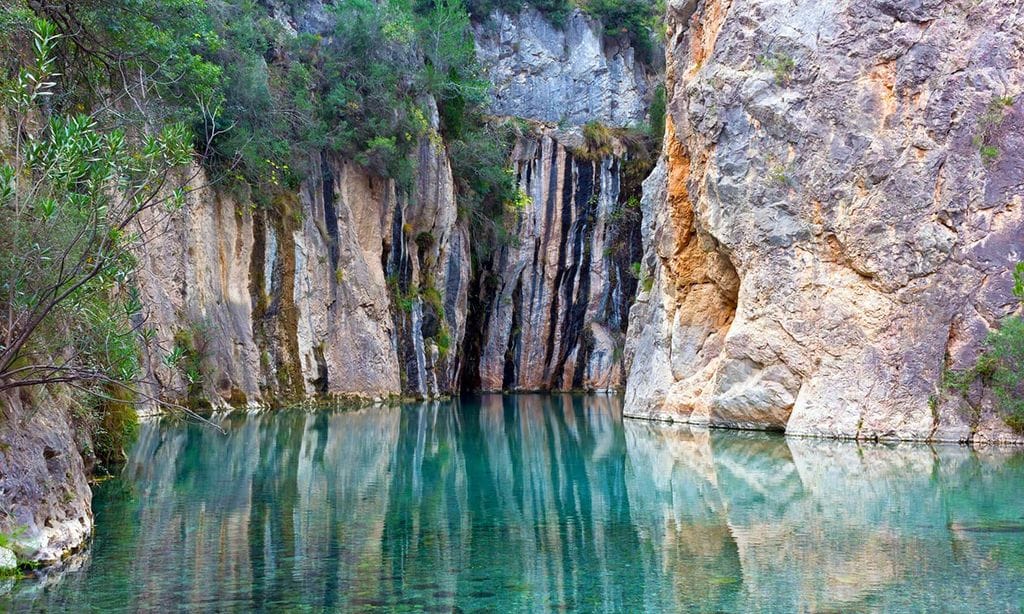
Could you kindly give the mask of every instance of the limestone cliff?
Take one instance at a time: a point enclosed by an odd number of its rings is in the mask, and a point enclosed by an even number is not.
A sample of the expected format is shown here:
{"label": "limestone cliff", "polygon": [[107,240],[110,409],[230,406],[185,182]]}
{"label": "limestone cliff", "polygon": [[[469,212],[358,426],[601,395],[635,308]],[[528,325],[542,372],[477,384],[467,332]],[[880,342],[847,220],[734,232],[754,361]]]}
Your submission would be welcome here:
{"label": "limestone cliff", "polygon": [[579,126],[587,123],[638,128],[647,120],[658,70],[639,61],[632,46],[603,36],[601,24],[575,10],[562,28],[554,26],[535,10],[527,7],[516,15],[497,13],[487,22],[475,25],[476,51],[493,85],[491,109],[498,115],[516,116],[540,122],[529,135],[520,139],[511,155],[517,180],[528,202],[508,230],[509,240],[483,267],[472,316],[479,338],[467,343],[465,387],[486,390],[610,390],[624,386],[623,349],[629,310],[639,283],[632,265],[640,259],[639,212],[636,206],[639,193],[637,156],[621,140],[596,155],[588,150]]}
{"label": "limestone cliff", "polygon": [[478,362],[480,388],[487,390],[610,389],[622,386],[622,350],[630,306],[638,283],[630,265],[639,259],[638,211],[631,207],[628,191],[623,189],[623,165],[628,163],[628,154],[622,147],[616,154],[590,159],[576,157],[571,143],[582,144],[578,131],[562,132],[549,129],[519,142],[512,155],[521,189],[529,198],[524,210],[517,215],[512,242],[502,247],[494,262],[495,290],[487,299],[482,346]]}
{"label": "limestone cliff", "polygon": [[[628,314],[637,283],[631,264],[639,259],[638,213],[628,210],[637,185],[623,186],[624,167],[632,158],[624,146],[584,161],[571,153],[584,145],[578,124],[594,120],[613,127],[644,122],[655,76],[628,47],[602,37],[600,24],[575,11],[564,28],[554,28],[536,12],[528,8],[516,16],[495,15],[491,22],[476,25],[478,54],[495,85],[492,111],[538,120],[565,120],[576,128],[547,127],[520,142],[512,156],[519,183],[530,202],[487,270],[495,284],[478,288],[473,298],[488,308],[474,320],[474,351],[463,351],[473,270],[468,221],[459,214],[458,198],[436,111],[430,119],[435,131],[415,153],[412,191],[397,189],[393,181],[377,178],[352,163],[324,153],[316,170],[292,197],[283,197],[268,210],[252,206],[250,197],[213,186],[194,191],[184,209],[146,222],[153,237],[141,250],[141,284],[154,337],[147,351],[149,366],[159,384],[153,394],[201,404],[261,405],[316,396],[344,395],[377,398],[399,395],[429,397],[457,392],[462,386],[489,389],[609,389],[623,386],[622,350]],[[291,26],[299,30],[321,27],[315,4]],[[189,355],[173,366],[162,360],[177,345]],[[551,49],[551,55],[533,55],[531,48]]]}
{"label": "limestone cliff", "polygon": [[652,69],[641,61],[632,47],[604,37],[599,23],[575,9],[562,27],[555,26],[533,8],[525,8],[518,14],[495,13],[489,21],[475,26],[474,35],[478,57],[485,67],[493,88],[492,110],[497,115],[516,116],[569,125],[579,125],[595,120],[618,126],[639,125],[645,121],[656,75]]}
{"label": "limestone cliff", "polygon": [[[468,237],[457,215],[451,171],[442,147],[424,138],[416,158],[417,180],[411,195],[400,194],[392,181],[375,178],[355,165],[324,154],[317,172],[296,193],[270,210],[253,209],[245,199],[208,186],[193,192],[186,207],[168,217],[152,220],[152,239],[142,247],[140,280],[151,325],[156,332],[148,360],[166,396],[224,404],[265,404],[314,396],[386,397],[406,393],[422,397],[449,393],[458,378],[459,354],[439,350],[437,340],[443,331],[456,347],[464,333],[469,270]],[[174,345],[185,346],[195,367],[163,364],[162,359]]]}
{"label": "limestone cliff", "polygon": [[1023,17],[1018,2],[777,2],[773,0],[675,0],[669,5],[667,67],[671,122],[661,169],[648,181],[645,197],[645,264],[656,281],[632,312],[627,355],[631,361],[626,400],[628,415],[839,437],[1006,441],[1015,439],[985,399],[974,399],[971,406],[941,389],[942,370],[971,365],[987,332],[1015,309],[1010,271],[1024,248],[1024,149],[1019,137],[1024,123]]}
{"label": "limestone cliff", "polygon": [[17,390],[0,395],[0,533],[16,537],[18,554],[22,558],[49,563],[57,562],[70,551],[79,548],[91,533],[93,521],[91,506],[92,493],[86,480],[88,469],[83,456],[91,459],[91,444],[85,429],[76,428],[73,406],[67,398],[53,395],[44,390]]}

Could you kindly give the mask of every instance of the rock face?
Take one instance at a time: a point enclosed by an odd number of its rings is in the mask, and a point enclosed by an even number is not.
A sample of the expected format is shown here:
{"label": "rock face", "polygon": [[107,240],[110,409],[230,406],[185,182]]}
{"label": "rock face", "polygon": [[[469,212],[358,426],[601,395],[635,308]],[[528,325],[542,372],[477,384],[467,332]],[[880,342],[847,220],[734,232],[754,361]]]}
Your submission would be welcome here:
{"label": "rock face", "polygon": [[[464,384],[464,363],[471,362],[472,379],[485,389],[615,388],[623,385],[622,348],[629,307],[637,284],[629,266],[640,257],[636,215],[623,215],[632,192],[621,188],[626,149],[598,160],[577,160],[567,148],[583,145],[579,129],[548,129],[522,142],[513,154],[521,188],[532,200],[493,266],[497,289],[484,289],[478,297],[489,306],[483,317],[479,356],[463,354],[472,271],[468,227],[459,217],[451,168],[440,138],[424,138],[415,157],[414,186],[409,194],[353,165],[326,154],[295,196],[273,204],[274,214],[250,206],[248,199],[208,187],[197,190],[186,207],[168,217],[147,220],[156,237],[143,248],[141,284],[155,336],[148,353],[148,365],[161,384],[153,393],[212,405],[265,404],[317,395],[430,397],[455,392]],[[629,47],[603,41],[600,25],[575,12],[563,29],[556,29],[533,10],[513,17],[497,14],[490,23],[477,26],[478,50],[496,82],[493,111],[542,120],[592,121],[623,125],[645,120],[651,77]],[[167,366],[162,359],[177,345],[189,354],[177,365]],[[528,81],[517,91],[502,75],[506,72]],[[530,46],[552,50],[543,57],[528,51]],[[300,19],[299,30],[316,26]],[[525,37],[514,45],[509,32]]]}
{"label": "rock face", "polygon": [[[21,554],[24,558],[51,564],[81,546],[91,533],[93,522],[91,507],[92,494],[86,479],[86,469],[80,449],[89,450],[89,441],[78,441],[83,432],[75,428],[66,399],[52,397],[44,391],[33,391],[34,398],[24,391],[0,394],[0,533],[15,536]],[[0,570],[6,567],[0,559]]]}
{"label": "rock face", "polygon": [[[465,331],[466,294],[469,284],[469,247],[464,225],[458,220],[451,171],[442,147],[424,138],[417,156],[417,183],[409,197],[397,195],[393,182],[374,178],[355,165],[324,155],[319,169],[292,200],[275,203],[273,210],[254,210],[242,199],[206,187],[195,191],[186,207],[168,217],[151,220],[155,237],[142,248],[140,283],[155,334],[148,361],[162,387],[190,400],[207,399],[214,404],[262,404],[311,396],[349,395],[375,398],[401,394],[432,396],[451,392],[459,376],[459,354],[438,350],[438,340],[443,333],[456,348]],[[189,355],[181,364],[169,367],[161,360],[176,344],[195,356],[195,373],[190,373]]]}
{"label": "rock face", "polygon": [[[455,392],[464,384],[464,363],[470,362],[471,379],[485,389],[613,388],[622,386],[622,347],[630,302],[637,284],[629,266],[641,255],[635,220],[617,222],[633,192],[621,188],[625,149],[599,160],[576,160],[562,141],[582,145],[579,128],[545,133],[520,144],[514,156],[521,187],[533,199],[495,265],[497,292],[486,289],[477,297],[486,303],[479,356],[463,354],[472,271],[467,221],[460,219],[451,167],[440,137],[424,138],[415,157],[414,186],[408,194],[352,164],[325,154],[295,195],[273,204],[273,212],[253,208],[247,198],[207,187],[194,191],[186,208],[167,217],[146,220],[156,235],[143,249],[140,282],[156,337],[147,351],[149,368],[160,382],[154,392],[197,403],[265,404],[317,395],[430,397]],[[495,82],[493,113],[578,124],[594,120],[618,126],[645,121],[653,77],[630,48],[603,38],[600,24],[574,12],[562,30],[529,8],[516,16],[497,14],[489,23],[475,25],[479,54]],[[291,27],[304,32],[324,27],[316,2]],[[188,351],[179,365],[167,366],[163,359],[176,345]]]}
{"label": "rock face", "polygon": [[578,131],[565,133],[548,129],[518,142],[513,155],[519,185],[530,201],[517,216],[512,242],[502,247],[494,263],[497,288],[488,299],[479,365],[479,387],[485,390],[611,389],[623,385],[622,352],[629,309],[638,283],[629,266],[641,256],[638,232],[639,214],[622,188],[625,152],[593,160],[576,157],[568,143],[582,144]]}
{"label": "rock face", "polygon": [[645,262],[656,282],[632,312],[628,353],[627,415],[841,437],[1005,441],[1014,439],[985,398],[967,404],[940,388],[942,370],[971,365],[987,332],[1018,307],[1011,294],[1011,267],[1024,253],[1024,149],[1020,138],[1024,117],[1024,43],[1019,35],[1024,19],[1015,2],[962,3],[873,1],[864,3],[757,0],[671,1],[667,74],[671,120],[662,169],[649,180],[645,197]]}
{"label": "rock face", "polygon": [[619,45],[605,38],[600,24],[576,10],[567,19],[563,27],[555,26],[533,8],[524,8],[518,15],[496,13],[487,22],[476,25],[474,35],[478,56],[494,86],[492,109],[495,114],[530,118],[542,121],[579,125],[594,120],[620,126],[643,123],[646,117],[655,78],[629,45]]}
{"label": "rock face", "polygon": [[16,570],[18,566],[17,557],[13,551],[5,547],[0,547],[0,573],[8,573]]}

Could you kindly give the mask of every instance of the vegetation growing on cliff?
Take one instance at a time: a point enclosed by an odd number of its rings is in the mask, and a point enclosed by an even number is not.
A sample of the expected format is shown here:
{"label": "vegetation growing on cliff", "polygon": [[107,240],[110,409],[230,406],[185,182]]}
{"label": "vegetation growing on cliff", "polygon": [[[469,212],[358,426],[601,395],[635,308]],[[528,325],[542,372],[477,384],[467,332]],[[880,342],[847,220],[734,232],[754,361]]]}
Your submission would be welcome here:
{"label": "vegetation growing on cliff", "polygon": [[[94,406],[116,408],[129,400],[108,388],[142,378],[137,347],[154,342],[132,283],[132,247],[147,239],[136,219],[148,210],[183,204],[187,177],[169,175],[175,167],[198,162],[213,182],[232,186],[258,206],[272,208],[318,170],[325,151],[353,161],[411,193],[415,149],[428,143],[447,149],[458,189],[460,213],[472,224],[474,249],[485,252],[506,239],[509,220],[526,200],[510,167],[509,152],[525,128],[514,120],[499,122],[485,115],[488,85],[477,62],[464,0],[342,0],[324,5],[324,21],[297,34],[282,17],[285,9],[252,0],[92,0],[87,3],[30,3],[23,0],[0,0],[5,33],[0,39],[3,69],[10,76],[22,62],[33,18],[44,17],[54,41],[46,67],[34,66],[28,74],[45,85],[34,99],[14,105],[18,87],[7,87],[16,134],[33,142],[33,148],[17,149],[2,178],[18,203],[5,251],[13,259],[4,263],[14,311],[37,300],[46,313],[28,351],[6,342],[0,372],[6,381],[91,381],[92,391],[109,400]],[[646,3],[624,0],[585,3],[581,8],[597,16],[618,15],[604,23],[620,36],[653,10]],[[152,352],[183,372],[191,390],[182,399],[196,397],[202,381],[189,375],[184,344]],[[36,373],[43,364],[26,359],[77,345],[89,348],[73,352],[43,377]],[[71,282],[60,277],[94,271],[87,283],[46,306],[47,292]],[[61,177],[50,177],[46,155],[76,167]],[[550,15],[570,5],[552,0],[533,3]],[[39,248],[19,270],[24,251],[14,249],[22,241]],[[38,194],[27,194],[27,175],[37,179]],[[65,259],[83,266],[50,266]],[[634,133],[620,131],[619,138],[634,139]]]}
{"label": "vegetation growing on cliff", "polygon": [[[403,190],[411,187],[412,151],[429,134],[435,99],[439,128],[451,158],[464,210],[484,226],[491,226],[518,196],[507,158],[514,134],[505,126],[494,126],[484,114],[489,84],[481,77],[470,33],[469,15],[483,16],[494,10],[516,11],[527,1],[558,24],[573,10],[570,0],[358,0],[337,1],[324,7],[332,25],[322,32],[292,33],[263,3],[252,0],[99,0],[79,5],[45,5],[40,8],[70,42],[62,58],[61,103],[88,108],[101,97],[106,84],[146,75],[138,96],[111,110],[115,114],[131,114],[157,125],[168,120],[191,123],[214,181],[233,185],[259,204],[271,206],[279,192],[292,191],[314,171],[323,150],[333,151],[383,177],[394,178]],[[627,36],[645,56],[663,5],[642,0],[582,0],[575,4],[602,21],[609,36]],[[10,1],[11,6],[27,11],[24,2]]]}
{"label": "vegetation growing on cliff", "polygon": [[995,96],[990,102],[985,113],[981,116],[976,134],[972,140],[978,149],[983,163],[989,165],[996,161],[1000,156],[1000,151],[996,143],[996,136],[1009,110],[1014,105],[1014,96]]}
{"label": "vegetation growing on cliff", "polygon": [[[231,184],[262,205],[271,207],[277,193],[293,190],[315,170],[322,151],[331,151],[359,163],[380,176],[394,179],[407,191],[411,185],[413,149],[431,133],[431,117],[437,114],[446,146],[471,151],[490,136],[483,113],[488,87],[475,58],[467,11],[461,0],[343,0],[324,7],[332,25],[320,32],[295,34],[273,17],[273,9],[252,0],[98,0],[80,5],[45,5],[38,9],[54,22],[69,44],[61,58],[60,106],[90,108],[103,99],[107,84],[133,83],[141,94],[122,98],[104,110],[119,121],[145,120],[154,125],[180,120],[193,126],[196,141],[215,182]],[[472,151],[462,156],[492,166],[461,183],[476,186],[475,193],[513,194],[510,179],[499,171],[509,164]],[[11,8],[30,13],[23,2],[11,1]],[[457,172],[467,172],[468,165],[456,165]]]}
{"label": "vegetation growing on cliff", "polygon": [[[962,371],[946,371],[944,378],[944,385],[966,397],[975,382],[979,382],[992,393],[996,406],[1009,426],[1018,432],[1024,433],[1024,316],[1017,314],[1005,319],[998,329],[991,332],[986,340],[984,350],[973,367]],[[1020,263],[1015,267],[1013,294],[1024,303],[1024,263]]]}
{"label": "vegetation growing on cliff", "polygon": [[130,135],[123,129],[105,127],[94,115],[60,115],[47,113],[56,92],[56,47],[61,38],[52,22],[37,18],[31,33],[32,60],[2,85],[3,102],[13,129],[13,142],[6,149],[0,171],[0,223],[6,228],[0,239],[0,310],[4,315],[0,348],[0,390],[45,383],[112,383],[130,381],[138,375],[136,336],[144,326],[136,319],[142,304],[131,282],[132,247],[139,239],[139,216],[152,209],[180,204],[185,191],[169,188],[169,171],[192,160],[192,138],[185,126],[170,123],[155,131]]}

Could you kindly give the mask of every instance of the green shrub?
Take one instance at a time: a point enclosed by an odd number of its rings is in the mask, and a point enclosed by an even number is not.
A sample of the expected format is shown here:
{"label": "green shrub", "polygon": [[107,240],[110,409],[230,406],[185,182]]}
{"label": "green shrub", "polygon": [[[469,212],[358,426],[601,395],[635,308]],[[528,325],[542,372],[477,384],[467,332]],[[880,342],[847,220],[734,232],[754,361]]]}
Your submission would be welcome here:
{"label": "green shrub", "polygon": [[776,84],[781,85],[788,85],[792,79],[792,75],[796,67],[795,61],[791,56],[781,53],[774,53],[776,54],[761,56],[758,62],[772,73]]}
{"label": "green shrub", "polygon": [[420,296],[423,300],[433,311],[439,318],[443,319],[445,315],[445,311],[442,297],[439,291],[432,285],[432,281],[430,281],[420,289]]}
{"label": "green shrub", "polygon": [[776,184],[782,186],[789,185],[790,181],[788,168],[784,165],[776,164],[769,169],[768,176],[771,181]]}
{"label": "green shrub", "polygon": [[991,372],[987,380],[1007,424],[1019,432],[1024,432],[1024,317],[1014,316],[1005,320],[997,331],[993,332],[987,340],[987,360],[992,362]]}
{"label": "green shrub", "polygon": [[[974,382],[979,381],[992,392],[998,409],[1009,426],[1018,432],[1024,433],[1024,316],[1014,315],[1005,319],[997,330],[990,333],[985,342],[986,348],[972,368],[961,371],[946,371],[943,376],[943,386],[965,396]],[[1014,295],[1024,302],[1024,262],[1016,266],[1014,273]]]}
{"label": "green shrub", "polygon": [[164,357],[165,365],[178,369],[186,385],[186,397],[190,407],[205,407],[209,405],[209,401],[204,396],[203,387],[206,377],[208,353],[207,342],[208,337],[207,332],[208,325],[204,322],[198,322],[175,332],[173,349]]}
{"label": "green shrub", "polygon": [[515,122],[488,122],[480,113],[479,119],[473,122],[463,138],[450,142],[448,151],[459,196],[459,212],[463,218],[468,219],[473,235],[473,249],[481,256],[488,254],[497,246],[508,241],[508,230],[514,226],[515,216],[528,201],[519,189],[509,156],[516,138],[521,134],[522,128]]}
{"label": "green shrub", "polygon": [[446,324],[442,324],[440,331],[434,339],[435,343],[437,346],[441,359],[445,358],[449,355],[451,347],[451,336]]}
{"label": "green shrub", "polygon": [[979,119],[977,131],[973,139],[973,143],[978,148],[982,163],[987,167],[998,159],[1001,152],[995,143],[996,132],[1003,122],[1007,113],[1014,103],[1014,98],[1007,96],[994,96]]}
{"label": "green shrub", "polygon": [[988,165],[997,160],[1000,154],[1000,150],[995,145],[981,145],[979,148],[979,153],[984,164]]}
{"label": "green shrub", "polygon": [[128,389],[117,386],[108,386],[103,395],[97,398],[97,406],[92,410],[97,419],[91,430],[95,455],[102,469],[109,471],[114,467],[123,464],[127,457],[125,452],[138,434],[138,415],[135,408],[135,395]]}
{"label": "green shrub", "polygon": [[[138,218],[144,211],[163,212],[181,205],[185,189],[173,183],[174,168],[187,164],[193,156],[189,129],[178,122],[152,127],[133,124],[120,117],[118,126],[106,114],[58,113],[66,102],[55,70],[67,41],[55,23],[39,18],[32,23],[31,60],[24,59],[0,85],[4,109],[12,125],[12,143],[0,166],[0,287],[11,290],[0,294],[0,311],[6,314],[5,344],[0,345],[0,389],[63,383],[97,397],[121,401],[122,389],[140,380],[137,342],[147,339],[141,323],[142,302],[134,285]],[[118,92],[136,93],[130,88]]]}
{"label": "green shrub", "polygon": [[656,47],[653,37],[654,33],[659,29],[660,17],[663,10],[659,3],[648,0],[578,0],[581,9],[586,13],[601,20],[606,36],[627,38],[634,48],[639,59],[643,62],[649,64],[653,61],[654,51]]}
{"label": "green shrub", "polygon": [[613,155],[614,151],[615,136],[613,130],[605,124],[595,120],[585,124],[582,129],[584,141],[584,147],[573,152],[577,157],[590,160],[598,160]]}

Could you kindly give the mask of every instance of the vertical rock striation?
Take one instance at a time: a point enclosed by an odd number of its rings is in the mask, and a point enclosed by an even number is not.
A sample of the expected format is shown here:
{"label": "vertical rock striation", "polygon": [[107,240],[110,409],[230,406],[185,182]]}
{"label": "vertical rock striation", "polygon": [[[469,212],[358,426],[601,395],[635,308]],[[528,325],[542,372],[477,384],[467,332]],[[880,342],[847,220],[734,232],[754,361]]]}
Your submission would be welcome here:
{"label": "vertical rock striation", "polygon": [[516,216],[509,244],[501,247],[487,268],[488,283],[481,284],[474,321],[479,329],[479,351],[467,352],[467,387],[489,390],[615,389],[624,385],[622,358],[628,314],[638,284],[633,265],[640,257],[638,181],[627,177],[632,154],[619,142],[612,153],[588,154],[579,126],[591,122],[618,127],[639,127],[646,121],[657,72],[638,58],[632,47],[605,37],[600,23],[575,10],[562,27],[554,26],[531,7],[515,15],[497,13],[488,21],[475,26],[476,51],[494,87],[491,108],[496,115],[516,116],[544,124],[518,142],[512,155],[518,183],[529,202]]}
{"label": "vertical rock striation", "polygon": [[421,397],[430,397],[458,390],[462,356],[458,351],[466,330],[467,299],[470,280],[470,248],[467,226],[459,217],[451,168],[443,146],[430,139],[424,139],[420,144],[417,161],[416,185],[410,198],[400,202],[393,215],[387,264],[388,280],[398,299],[394,302],[397,325],[395,343],[399,350],[404,390]]}
{"label": "vertical rock striation", "polygon": [[519,186],[529,202],[517,216],[511,244],[501,247],[494,264],[498,287],[489,300],[479,363],[480,388],[487,390],[612,389],[622,385],[621,358],[628,313],[637,282],[629,266],[640,256],[636,222],[630,214],[628,196],[621,188],[626,152],[593,160],[577,157],[564,141],[580,137],[548,130],[519,141],[513,154]]}
{"label": "vertical rock striation", "polygon": [[[243,200],[213,188],[199,188],[183,209],[166,218],[146,220],[154,229],[153,238],[140,251],[140,284],[156,335],[148,351],[148,362],[164,392],[191,400],[206,399],[215,405],[262,404],[320,396],[385,397],[395,395],[433,396],[450,393],[459,379],[459,356],[438,346],[443,333],[455,348],[464,336],[469,270],[469,249],[465,225],[458,219],[451,171],[442,146],[425,137],[416,156],[417,184],[409,197],[399,193],[392,181],[376,178],[355,165],[323,154],[318,169],[295,195],[275,203],[272,209],[254,210]],[[183,365],[163,365],[162,358],[176,345],[194,354],[199,373],[189,373]]]}
{"label": "vertical rock striation", "polygon": [[972,365],[987,332],[1017,307],[1011,292],[1011,269],[1024,249],[1024,152],[1019,135],[1024,119],[1024,44],[1019,34],[1024,18],[1015,2],[953,3],[934,2],[782,3],[771,0],[674,0],[669,7],[668,77],[671,120],[662,169],[648,182],[645,260],[657,283],[640,297],[630,329],[627,414],[751,428],[783,428],[790,433],[862,438],[1014,440],[987,400],[974,398],[969,405],[940,387],[942,371]]}
{"label": "vertical rock striation", "polygon": [[[520,145],[514,155],[520,184],[533,203],[522,215],[495,268],[500,297],[484,292],[478,297],[487,304],[480,356],[465,356],[464,342],[473,269],[468,224],[460,217],[452,172],[433,108],[433,135],[423,139],[414,155],[413,185],[401,187],[325,153],[295,194],[281,197],[269,209],[253,208],[247,198],[207,186],[195,191],[183,211],[145,221],[157,234],[140,252],[140,282],[156,336],[145,354],[161,390],[190,403],[266,404],[288,399],[330,395],[431,397],[451,393],[473,378],[487,389],[612,388],[622,386],[622,343],[636,281],[630,266],[640,256],[635,221],[616,220],[633,193],[621,187],[625,149],[599,160],[579,159],[568,150],[582,145],[579,129],[553,130]],[[526,9],[514,16],[497,14],[488,23],[475,25],[478,53],[495,85],[492,111],[541,121],[600,122],[614,126],[637,125],[645,120],[654,76],[628,46],[603,38],[601,24],[575,10],[564,27],[554,28],[537,11]],[[315,3],[291,29],[323,29]],[[186,359],[174,366],[162,360],[176,346],[186,350]]]}

